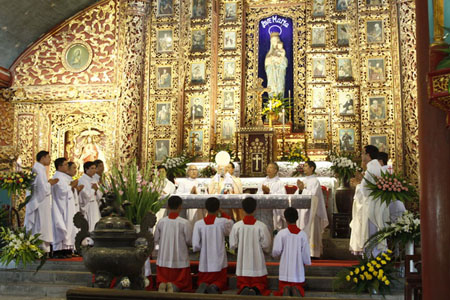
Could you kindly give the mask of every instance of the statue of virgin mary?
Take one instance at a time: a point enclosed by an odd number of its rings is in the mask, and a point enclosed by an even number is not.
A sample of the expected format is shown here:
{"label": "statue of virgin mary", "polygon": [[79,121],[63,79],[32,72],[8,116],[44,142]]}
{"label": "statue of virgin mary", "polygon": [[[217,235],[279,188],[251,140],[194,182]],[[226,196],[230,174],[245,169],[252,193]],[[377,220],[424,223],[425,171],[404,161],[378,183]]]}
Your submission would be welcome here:
{"label": "statue of virgin mary", "polygon": [[284,50],[283,43],[280,38],[280,34],[277,32],[272,32],[270,36],[270,48],[265,58],[265,69],[267,77],[267,88],[270,88],[269,97],[278,96],[280,93],[283,98],[284,96],[285,84],[286,70],[288,63],[286,55],[286,51]]}

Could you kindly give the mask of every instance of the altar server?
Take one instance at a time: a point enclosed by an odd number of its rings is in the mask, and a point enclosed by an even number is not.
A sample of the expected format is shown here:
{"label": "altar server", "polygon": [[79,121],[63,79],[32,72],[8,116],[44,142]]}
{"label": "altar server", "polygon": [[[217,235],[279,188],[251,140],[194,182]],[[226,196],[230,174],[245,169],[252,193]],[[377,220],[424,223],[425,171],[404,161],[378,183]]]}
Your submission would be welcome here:
{"label": "altar server", "polygon": [[[198,174],[198,168],[194,165],[189,165],[187,169],[188,179],[180,182],[177,189],[176,194],[180,195],[185,194],[207,194],[206,188],[197,180]],[[192,225],[197,221],[203,218],[206,214],[206,210],[202,209],[186,209],[186,215],[187,219],[191,222]]]}
{"label": "altar server", "polygon": [[171,196],[168,200],[169,215],[158,222],[155,230],[154,237],[155,243],[159,244],[159,248],[157,260],[157,274],[156,279],[159,292],[175,292],[188,290],[192,290],[192,279],[190,271],[190,267],[188,247],[191,245],[192,235],[192,228],[190,222],[183,218],[179,217],[179,213],[182,205],[182,199],[177,196]]}
{"label": "altar server", "polygon": [[97,222],[98,222],[100,218],[100,214],[98,201],[97,196],[98,186],[96,182],[93,177],[96,172],[96,168],[94,162],[87,162],[83,164],[84,173],[78,182],[78,185],[83,185],[84,187],[81,191],[79,195],[80,208],[87,220],[89,225],[89,231],[93,231]]}
{"label": "altar server", "polygon": [[297,193],[301,193],[303,195],[312,195],[310,209],[301,209],[299,219],[298,225],[306,234],[309,238],[310,250],[311,256],[319,258],[323,250],[322,239],[322,235],[325,228],[329,224],[328,221],[324,198],[321,186],[319,181],[314,173],[317,165],[312,161],[305,161],[304,170],[306,177],[303,181],[298,180],[297,183],[298,189]]}
{"label": "altar server", "polygon": [[36,177],[33,183],[32,191],[33,191],[30,199],[26,206],[26,210],[24,224],[27,231],[31,231],[34,234],[40,234],[40,238],[43,242],[40,247],[48,254],[50,251],[50,246],[53,241],[52,207],[51,186],[57,183],[59,179],[48,179],[47,174],[46,166],[49,166],[50,162],[50,156],[48,151],[40,151],[37,155],[35,164],[33,165],[32,172],[36,174]]}
{"label": "altar server", "polygon": [[298,211],[294,208],[290,207],[284,210],[284,216],[288,227],[282,230],[275,236],[272,254],[273,257],[277,257],[281,256],[279,267],[279,291],[275,293],[278,295],[299,297],[300,295],[304,297],[304,291],[303,287],[305,280],[305,270],[304,265],[311,265],[310,248],[307,235],[296,225],[298,218]]}
{"label": "altar server", "polygon": [[205,203],[208,214],[205,218],[196,222],[194,227],[193,234],[192,244],[194,252],[200,251],[200,260],[198,278],[198,286],[197,293],[217,294],[227,288],[227,255],[225,247],[225,236],[229,236],[233,223],[231,217],[221,210],[221,217],[217,217],[220,207],[220,201],[216,198],[208,198]]}
{"label": "altar server", "polygon": [[53,228],[54,239],[53,242],[53,257],[60,258],[71,257],[72,250],[74,249],[74,245],[76,232],[75,227],[73,222],[73,218],[76,212],[74,195],[72,191],[72,186],[77,186],[72,181],[72,177],[67,174],[68,170],[68,163],[66,158],[59,158],[54,161],[56,171],[53,178],[60,180],[52,187],[53,207],[52,205]]}
{"label": "altar server", "polygon": [[[262,183],[258,186],[257,194],[286,194],[285,185],[281,180],[278,175],[279,170],[279,166],[274,162],[272,162],[267,165],[266,172],[267,176]],[[281,230],[283,227],[283,220],[282,222],[283,210],[281,209],[274,209],[273,211],[265,210],[258,210],[255,215],[263,222],[268,225],[270,232],[274,230]]]}
{"label": "altar server", "polygon": [[271,243],[271,235],[266,225],[260,221],[256,220],[253,214],[255,212],[257,204],[256,200],[252,198],[247,198],[242,201],[242,206],[245,212],[245,216],[243,220],[238,222],[233,225],[230,235],[230,249],[238,249],[236,269],[237,281],[237,286],[241,295],[267,295],[271,293],[267,288],[267,270],[263,251],[269,254]]}

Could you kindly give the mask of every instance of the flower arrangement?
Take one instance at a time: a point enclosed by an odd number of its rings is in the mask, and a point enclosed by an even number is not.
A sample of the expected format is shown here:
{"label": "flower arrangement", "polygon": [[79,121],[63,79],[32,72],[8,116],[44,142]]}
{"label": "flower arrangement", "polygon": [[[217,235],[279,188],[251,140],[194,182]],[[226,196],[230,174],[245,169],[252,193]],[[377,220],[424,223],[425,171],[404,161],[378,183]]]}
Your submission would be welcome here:
{"label": "flower arrangement", "polygon": [[213,166],[209,165],[200,170],[200,176],[205,178],[209,178],[213,176],[217,173],[216,169]]}
{"label": "flower arrangement", "polygon": [[381,176],[372,176],[375,178],[375,182],[365,179],[369,189],[371,191],[370,196],[375,198],[380,198],[381,202],[386,202],[386,205],[389,205],[392,201],[399,200],[403,202],[410,201],[418,197],[415,187],[411,184],[403,177],[394,173],[392,175],[388,172],[381,172]]}
{"label": "flower arrangement", "polygon": [[302,149],[302,144],[299,142],[294,145],[288,155],[288,161],[293,162],[301,162],[308,161],[309,159]]}
{"label": "flower arrangement", "polygon": [[9,196],[15,195],[19,194],[22,190],[30,189],[35,178],[36,174],[29,171],[21,171],[19,172],[4,172],[0,173],[0,188],[7,190]]}
{"label": "flower arrangement", "polygon": [[176,157],[168,157],[163,161],[162,165],[167,168],[167,177],[168,179],[173,181],[174,178],[178,177],[182,177],[186,176],[186,174],[187,164],[192,161],[191,157],[188,156],[184,154],[181,155]]}
{"label": "flower arrangement", "polygon": [[125,209],[127,218],[134,224],[140,224],[142,220],[147,212],[157,213],[168,197],[162,197],[162,192],[165,186],[165,181],[151,165],[148,165],[144,168],[140,170],[135,161],[119,169],[118,165],[113,165],[110,171],[110,174],[106,176],[103,184],[100,188],[103,193],[113,192],[121,205],[127,200],[129,204]]}
{"label": "flower arrangement", "polygon": [[403,249],[408,242],[413,242],[417,244],[420,242],[420,218],[412,212],[406,210],[403,215],[397,219],[397,221],[393,223],[389,222],[387,226],[374,234],[367,240],[364,247],[370,251],[379,243],[387,239],[391,241],[394,245],[398,245]]}
{"label": "flower arrangement", "polygon": [[269,97],[265,103],[264,103],[262,112],[260,113],[263,115],[267,115],[271,113],[280,114],[278,113],[282,112],[283,108],[288,108],[290,107],[289,98],[284,98],[283,99],[282,94],[280,94],[270,98]]}
{"label": "flower arrangement", "polygon": [[375,292],[384,295],[390,292],[391,283],[396,280],[395,275],[397,271],[396,271],[392,257],[392,251],[387,249],[387,252],[380,253],[376,258],[366,258],[361,260],[359,265],[344,269],[337,274],[337,278],[334,283],[334,287],[337,288],[349,289],[357,293],[368,292]]}
{"label": "flower arrangement", "polygon": [[21,264],[25,267],[29,263],[33,262],[38,259],[41,259],[41,264],[38,269],[42,266],[46,259],[44,251],[39,246],[43,243],[39,238],[39,234],[34,235],[30,232],[26,232],[25,228],[21,228],[14,230],[8,228],[0,227],[0,240],[3,240],[4,245],[0,250],[0,262],[5,265],[9,264],[13,259],[17,264]]}
{"label": "flower arrangement", "polygon": [[329,158],[332,164],[330,168],[335,174],[338,178],[346,182],[352,178],[359,169],[358,165],[355,161],[354,163],[352,156],[348,154],[339,155],[334,153],[330,153]]}

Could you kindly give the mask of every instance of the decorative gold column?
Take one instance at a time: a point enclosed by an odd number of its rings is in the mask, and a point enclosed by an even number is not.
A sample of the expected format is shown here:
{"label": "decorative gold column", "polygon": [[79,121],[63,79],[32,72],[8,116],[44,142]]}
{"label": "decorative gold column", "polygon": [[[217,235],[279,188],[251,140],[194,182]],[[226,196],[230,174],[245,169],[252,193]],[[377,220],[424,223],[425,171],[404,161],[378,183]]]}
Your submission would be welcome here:
{"label": "decorative gold column", "polygon": [[143,82],[145,65],[144,63],[145,49],[145,33],[150,0],[122,0],[120,4],[120,32],[119,63],[120,69],[118,77],[121,84],[121,95],[118,101],[118,132],[116,132],[117,142],[116,144],[117,162],[121,164],[128,162],[135,158],[139,161],[140,157],[142,127],[141,123],[142,115]]}
{"label": "decorative gold column", "polygon": [[434,43],[432,44],[442,44],[444,41],[444,27],[443,29],[444,23],[444,0],[433,0],[433,9],[434,31]]}

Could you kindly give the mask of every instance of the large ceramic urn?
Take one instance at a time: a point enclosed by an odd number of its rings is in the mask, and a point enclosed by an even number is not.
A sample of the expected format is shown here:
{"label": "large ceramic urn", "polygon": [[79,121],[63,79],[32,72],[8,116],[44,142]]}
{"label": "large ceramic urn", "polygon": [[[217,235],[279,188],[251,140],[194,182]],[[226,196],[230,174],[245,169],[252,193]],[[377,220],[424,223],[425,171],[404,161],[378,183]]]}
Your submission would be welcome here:
{"label": "large ceramic urn", "polygon": [[[114,276],[118,280],[126,277],[130,280],[130,289],[143,289],[145,285],[143,273],[143,266],[146,260],[153,249],[153,236],[149,230],[155,223],[155,216],[149,212],[141,224],[141,232],[137,233],[134,226],[127,218],[123,217],[123,210],[119,207],[114,208],[110,205],[105,205],[102,211],[102,217],[95,226],[95,230],[89,233],[88,230],[88,223],[82,214],[78,212],[74,219],[75,225],[81,229],[77,235],[75,244],[78,252],[82,254],[85,265],[95,276],[95,287],[101,287],[108,288]],[[111,198],[114,195],[106,195]]]}
{"label": "large ceramic urn", "polygon": [[344,213],[351,214],[352,210],[354,194],[355,194],[355,190],[350,186],[350,184],[349,180],[346,180],[342,178],[340,180],[339,178],[340,184],[336,191],[335,197],[337,209],[339,213]]}

